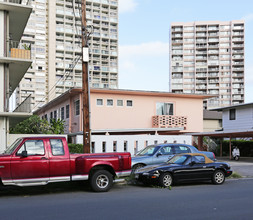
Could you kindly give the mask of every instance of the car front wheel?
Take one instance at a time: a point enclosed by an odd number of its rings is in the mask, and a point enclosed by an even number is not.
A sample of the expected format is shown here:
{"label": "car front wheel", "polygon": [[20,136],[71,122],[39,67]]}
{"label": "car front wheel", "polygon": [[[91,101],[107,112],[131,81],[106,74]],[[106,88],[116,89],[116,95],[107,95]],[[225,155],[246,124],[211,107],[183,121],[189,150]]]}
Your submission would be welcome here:
{"label": "car front wheel", "polygon": [[170,187],[172,185],[173,181],[172,175],[169,173],[164,173],[160,176],[159,181],[160,185],[163,187]]}
{"label": "car front wheel", "polygon": [[92,189],[96,192],[105,192],[109,191],[112,186],[113,182],[113,178],[111,173],[105,170],[98,170],[91,176],[90,183]]}
{"label": "car front wheel", "polygon": [[225,175],[223,171],[219,170],[218,170],[214,172],[212,180],[213,183],[219,185],[224,183],[225,179]]}

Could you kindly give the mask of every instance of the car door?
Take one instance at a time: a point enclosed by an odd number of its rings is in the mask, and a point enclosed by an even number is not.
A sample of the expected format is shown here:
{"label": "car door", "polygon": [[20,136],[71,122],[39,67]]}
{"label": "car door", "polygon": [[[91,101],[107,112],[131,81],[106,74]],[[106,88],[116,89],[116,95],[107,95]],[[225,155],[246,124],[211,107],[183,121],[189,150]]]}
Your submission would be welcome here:
{"label": "car door", "polygon": [[59,139],[55,138],[56,139],[48,139],[47,143],[49,144],[49,149],[50,149],[49,153],[50,165],[50,182],[59,181],[69,181],[70,179],[70,162],[69,153],[64,150],[64,144],[62,140],[63,139]]}
{"label": "car door", "polygon": [[209,170],[208,170],[206,165],[204,156],[190,156],[186,162],[185,163],[174,170],[174,175],[177,181],[186,181],[190,180],[207,179]]}
{"label": "car door", "polygon": [[153,161],[154,164],[157,164],[166,162],[171,158],[174,156],[172,148],[172,146],[168,145],[166,146],[161,147],[155,155]]}
{"label": "car door", "polygon": [[[46,149],[45,148],[45,144],[44,140],[35,139],[33,140],[26,140],[13,156],[11,160],[11,174],[13,182],[19,184],[33,182],[44,182],[49,180],[49,166],[48,153]],[[26,152],[25,154],[23,153]]]}

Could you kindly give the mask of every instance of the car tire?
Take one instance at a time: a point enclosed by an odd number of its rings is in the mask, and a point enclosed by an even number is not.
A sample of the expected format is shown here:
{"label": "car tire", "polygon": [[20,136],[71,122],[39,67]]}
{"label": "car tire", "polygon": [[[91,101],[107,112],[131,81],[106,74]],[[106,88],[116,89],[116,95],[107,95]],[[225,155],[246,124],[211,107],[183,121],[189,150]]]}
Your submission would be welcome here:
{"label": "car tire", "polygon": [[111,173],[106,170],[99,170],[94,173],[93,174],[90,179],[90,184],[93,191],[98,192],[105,192],[109,191],[112,186],[113,182],[113,178]]}
{"label": "car tire", "polygon": [[132,169],[131,174],[134,174],[136,170],[141,168],[145,166],[144,164],[137,164],[135,165],[134,165]]}
{"label": "car tire", "polygon": [[161,174],[159,178],[159,182],[160,186],[165,187],[166,187],[166,188],[171,186],[173,182],[173,178],[171,174],[169,173],[164,173],[162,174]]}
{"label": "car tire", "polygon": [[225,175],[223,171],[221,170],[216,170],[213,175],[212,180],[213,183],[217,185],[223,184],[225,180]]}

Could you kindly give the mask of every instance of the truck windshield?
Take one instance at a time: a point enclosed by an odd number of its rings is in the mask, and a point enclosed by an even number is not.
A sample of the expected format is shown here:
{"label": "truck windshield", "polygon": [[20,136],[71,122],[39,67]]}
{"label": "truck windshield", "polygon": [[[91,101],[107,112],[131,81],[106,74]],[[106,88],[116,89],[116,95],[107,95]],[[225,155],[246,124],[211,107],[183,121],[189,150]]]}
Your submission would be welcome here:
{"label": "truck windshield", "polygon": [[152,156],[156,153],[159,148],[159,146],[151,145],[149,146],[148,146],[136,154],[138,156]]}
{"label": "truck windshield", "polygon": [[18,138],[13,144],[4,151],[4,154],[12,154],[13,152],[21,142],[23,140],[20,138]]}

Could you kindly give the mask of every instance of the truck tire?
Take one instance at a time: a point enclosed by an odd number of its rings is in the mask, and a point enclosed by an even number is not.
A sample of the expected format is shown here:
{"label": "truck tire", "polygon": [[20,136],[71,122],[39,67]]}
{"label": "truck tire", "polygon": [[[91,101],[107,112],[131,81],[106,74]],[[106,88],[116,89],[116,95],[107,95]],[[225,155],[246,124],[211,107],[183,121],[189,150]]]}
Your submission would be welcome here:
{"label": "truck tire", "polygon": [[90,184],[93,191],[98,192],[105,192],[109,191],[112,186],[113,182],[113,178],[111,173],[106,170],[96,170],[98,171],[94,172],[90,179]]}

